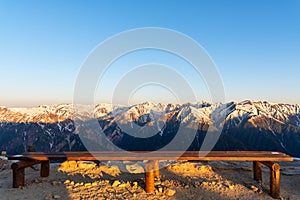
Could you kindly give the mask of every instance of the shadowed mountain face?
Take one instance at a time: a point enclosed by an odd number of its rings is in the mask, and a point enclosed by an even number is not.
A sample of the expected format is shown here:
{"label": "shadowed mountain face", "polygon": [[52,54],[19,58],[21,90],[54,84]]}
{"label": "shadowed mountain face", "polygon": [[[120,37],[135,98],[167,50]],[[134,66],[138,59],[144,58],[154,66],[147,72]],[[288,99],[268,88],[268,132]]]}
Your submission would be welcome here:
{"label": "shadowed mountain face", "polygon": [[[245,101],[240,103],[232,102],[225,104],[212,104],[204,102],[192,104],[155,104],[148,102],[131,106],[112,106],[108,104],[98,104],[95,108],[77,107],[74,112],[72,105],[65,104],[50,106],[41,106],[37,108],[10,108],[0,107],[0,148],[11,154],[21,153],[27,150],[27,146],[34,145],[37,151],[71,151],[86,150],[85,144],[88,150],[111,150],[113,146],[107,145],[112,143],[122,149],[131,150],[155,150],[160,149],[176,141],[168,150],[199,150],[207,134],[216,135],[221,134],[213,150],[260,150],[281,151],[300,158],[300,105],[274,104],[266,102],[259,102]],[[97,126],[89,126],[94,122]]]}

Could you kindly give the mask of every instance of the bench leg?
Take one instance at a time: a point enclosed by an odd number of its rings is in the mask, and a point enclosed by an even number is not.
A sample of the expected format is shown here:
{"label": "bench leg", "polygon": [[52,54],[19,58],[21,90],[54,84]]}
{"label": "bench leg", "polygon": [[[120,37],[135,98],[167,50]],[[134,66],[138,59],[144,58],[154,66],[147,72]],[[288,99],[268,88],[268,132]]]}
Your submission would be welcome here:
{"label": "bench leg", "polygon": [[275,163],[272,166],[271,170],[270,168],[270,192],[272,197],[277,199],[280,198],[280,168],[279,164]]}
{"label": "bench leg", "polygon": [[11,168],[13,172],[13,188],[17,188],[25,185],[25,168],[28,167],[29,167],[35,164],[40,163],[40,161],[20,161],[18,162],[12,163]]}
{"label": "bench leg", "polygon": [[269,167],[270,171],[270,193],[273,198],[279,199],[280,197],[280,165],[278,163],[268,162],[260,162],[268,167]]}
{"label": "bench leg", "polygon": [[159,179],[160,177],[160,173],[159,162],[160,161],[156,160],[154,162],[153,160],[154,173],[154,177]]}
{"label": "bench leg", "polygon": [[48,177],[50,172],[50,162],[49,160],[47,161],[42,161],[41,163],[41,167],[40,176],[43,177]]}
{"label": "bench leg", "polygon": [[254,161],[253,164],[253,168],[254,180],[259,181],[261,182],[262,180],[262,172],[261,163],[257,161]]}
{"label": "bench leg", "polygon": [[25,184],[25,168],[15,168],[17,169],[13,169],[13,188],[19,188],[20,186],[24,186]]}
{"label": "bench leg", "polygon": [[155,188],[154,185],[154,167],[153,162],[148,162],[150,163],[146,164],[145,169],[146,173],[145,171],[145,187],[146,193],[153,193]]}

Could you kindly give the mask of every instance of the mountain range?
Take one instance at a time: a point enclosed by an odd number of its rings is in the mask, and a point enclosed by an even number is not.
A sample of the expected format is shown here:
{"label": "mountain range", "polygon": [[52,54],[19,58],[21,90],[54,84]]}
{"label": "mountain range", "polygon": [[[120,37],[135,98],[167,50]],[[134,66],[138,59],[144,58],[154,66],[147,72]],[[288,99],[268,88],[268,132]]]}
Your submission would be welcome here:
{"label": "mountain range", "polygon": [[[255,102],[248,100],[241,102],[217,103],[202,102],[181,104],[169,104],[146,102],[139,104],[128,106],[105,104],[99,104],[94,107],[88,106],[75,106],[71,104],[45,105],[34,108],[12,108],[0,107],[0,148],[10,154],[15,154],[27,151],[28,146],[35,146],[36,151],[74,151],[90,149],[85,140],[96,141],[92,138],[101,135],[101,144],[103,148],[110,143],[122,149],[129,150],[157,150],[171,145],[170,149],[179,150],[197,150],[202,149],[206,137],[216,137],[216,144],[212,146],[214,150],[256,150],[279,151],[289,154],[295,157],[300,157],[300,105],[294,104],[279,104],[262,101]],[[94,130],[87,128],[89,123],[96,123],[98,127]]]}

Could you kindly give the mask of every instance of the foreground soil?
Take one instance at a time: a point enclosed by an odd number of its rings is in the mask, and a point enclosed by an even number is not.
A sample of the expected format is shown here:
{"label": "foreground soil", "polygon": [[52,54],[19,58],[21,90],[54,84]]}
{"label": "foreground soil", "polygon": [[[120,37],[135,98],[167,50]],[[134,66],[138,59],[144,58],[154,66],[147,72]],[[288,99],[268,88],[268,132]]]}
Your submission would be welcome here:
{"label": "foreground soil", "polygon": [[[253,180],[252,169],[252,162],[189,162],[185,161],[177,162],[161,162],[161,176],[160,180],[156,180],[156,190],[154,194],[146,194],[144,190],[144,179],[143,168],[146,162],[141,161],[137,162],[103,162],[99,163],[87,162],[76,162],[52,163],[51,168],[50,176],[46,178],[39,177],[39,165],[26,169],[26,186],[16,189],[12,188],[12,172],[9,167],[11,163],[6,160],[0,160],[0,199],[6,200],[25,199],[39,199],[43,200],[58,199],[149,199],[194,199],[263,199],[272,199],[269,195],[269,170],[263,167],[263,182],[261,184]],[[300,199],[300,161],[293,161],[295,162],[280,163],[282,168],[281,179],[281,193],[282,199]]]}

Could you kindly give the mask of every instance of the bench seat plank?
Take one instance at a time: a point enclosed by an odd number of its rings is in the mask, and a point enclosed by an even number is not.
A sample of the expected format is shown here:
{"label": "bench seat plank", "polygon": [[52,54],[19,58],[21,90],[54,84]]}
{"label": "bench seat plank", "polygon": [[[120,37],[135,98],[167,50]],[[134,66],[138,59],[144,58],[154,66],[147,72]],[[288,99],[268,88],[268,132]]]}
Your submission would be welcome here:
{"label": "bench seat plank", "polygon": [[147,151],[139,152],[130,152],[122,151],[120,152],[51,152],[47,153],[39,152],[30,152],[20,155],[16,155],[8,157],[9,160],[38,160],[42,161],[51,160],[83,160],[87,161],[98,160],[188,160],[211,161],[292,161],[293,158],[283,153],[279,152],[272,152],[250,151],[213,151],[209,152],[187,151],[183,153],[176,151],[165,151],[145,152]]}

